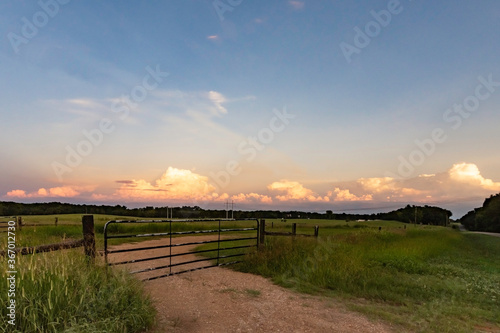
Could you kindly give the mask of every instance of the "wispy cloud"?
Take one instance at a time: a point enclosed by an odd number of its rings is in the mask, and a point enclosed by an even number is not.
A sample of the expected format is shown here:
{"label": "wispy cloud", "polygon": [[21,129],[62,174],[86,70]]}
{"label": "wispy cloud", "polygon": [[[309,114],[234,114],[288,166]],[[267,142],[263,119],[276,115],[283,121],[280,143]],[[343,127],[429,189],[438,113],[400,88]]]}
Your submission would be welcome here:
{"label": "wispy cloud", "polygon": [[288,2],[291,7],[295,10],[300,10],[304,8],[305,4],[306,3],[302,1],[298,1],[292,0]]}
{"label": "wispy cloud", "polygon": [[212,101],[217,111],[214,115],[218,116],[221,114],[227,114],[227,109],[221,105],[226,102],[227,102],[227,98],[220,93],[215,91],[210,91],[208,94],[208,98]]}

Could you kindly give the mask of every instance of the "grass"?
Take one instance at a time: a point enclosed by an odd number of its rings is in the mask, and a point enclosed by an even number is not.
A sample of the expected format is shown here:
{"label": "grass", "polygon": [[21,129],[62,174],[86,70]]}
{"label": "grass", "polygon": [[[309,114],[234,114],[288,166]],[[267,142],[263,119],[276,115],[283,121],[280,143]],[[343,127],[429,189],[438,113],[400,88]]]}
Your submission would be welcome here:
{"label": "grass", "polygon": [[[351,222],[326,220],[266,220],[267,231],[290,232],[292,223],[297,223],[297,234],[314,234],[314,225],[320,225],[320,238],[267,237],[264,250],[252,254],[241,264],[234,267],[239,270],[269,277],[276,283],[305,293],[320,294],[335,298],[341,298],[348,307],[374,318],[391,322],[403,331],[428,332],[471,332],[482,327],[490,327],[490,331],[500,331],[500,239],[482,235],[460,233],[449,228],[408,225],[392,221]],[[51,254],[28,256],[20,259],[21,271],[25,274],[20,281],[26,280],[25,294],[31,293],[24,303],[19,303],[18,309],[25,309],[27,318],[34,312],[38,321],[48,332],[67,329],[75,332],[106,331],[134,331],[122,325],[146,326],[153,319],[145,313],[134,317],[137,312],[133,304],[143,304],[149,314],[148,300],[137,296],[142,292],[125,274],[112,270],[115,277],[104,281],[102,267],[97,266],[95,270],[88,270],[78,258],[66,257],[65,253],[74,253],[81,250],[72,250]],[[81,238],[81,215],[60,216],[59,226],[27,227],[16,234],[16,246],[30,246]],[[110,232],[115,233],[168,232],[169,224],[131,224],[111,227]],[[97,249],[103,249],[103,224],[110,219],[131,219],[126,217],[94,215]],[[79,297],[68,299],[68,307],[53,307],[59,310],[59,315],[45,313],[49,307],[40,295],[59,295],[50,300],[58,305],[68,292]],[[192,224],[172,223],[172,231],[185,231],[197,229],[215,229],[217,223]],[[25,223],[53,224],[55,216],[24,217]],[[93,299],[90,305],[80,305],[85,294],[90,293],[99,295],[99,299]],[[249,227],[249,223],[224,222],[223,228]],[[109,317],[98,318],[93,309],[101,313],[110,306],[120,310],[108,310]],[[112,244],[151,239],[149,238],[131,239],[114,239]],[[130,284],[133,295],[128,294],[118,286]],[[223,247],[241,246],[242,242],[224,242]],[[222,251],[223,255],[241,253],[242,249]],[[257,291],[244,291],[249,297],[259,297]],[[5,249],[7,236],[0,238],[0,246]],[[30,278],[26,272],[31,272],[34,266],[37,277]],[[89,276],[81,279],[73,272],[83,272]],[[208,244],[197,249],[215,248],[217,244]],[[81,314],[94,313],[87,322]],[[37,332],[35,325],[23,331]],[[67,315],[70,309],[77,309],[77,314]],[[6,296],[6,291],[1,289],[0,298]],[[59,275],[69,277],[60,280]],[[126,316],[132,323],[126,324]],[[213,257],[217,252],[209,252]]]}
{"label": "grass", "polygon": [[282,237],[267,237],[264,250],[251,254],[248,259],[235,267],[240,270],[269,277],[277,284],[306,293],[320,294],[343,299],[350,308],[376,318],[385,320],[398,325],[401,329],[419,332],[473,332],[476,327],[489,325],[500,329],[500,239],[474,234],[462,234],[446,228],[414,229],[396,229],[380,232],[371,228],[354,228],[348,233],[339,233],[314,239]]}
{"label": "grass", "polygon": [[[127,273],[117,270],[110,270],[106,273],[106,268],[101,264],[91,265],[87,262],[81,250],[68,250],[50,253],[22,256],[17,257],[16,323],[14,327],[7,325],[0,327],[0,332],[140,332],[153,325],[155,316],[155,311],[151,301],[144,293],[141,284]],[[0,304],[7,304],[7,284],[3,282],[0,286]],[[7,308],[3,306],[1,311],[3,319],[7,317]],[[5,258],[1,263],[6,267]]]}
{"label": "grass", "polygon": [[355,229],[375,229],[382,228],[382,230],[409,229],[435,228],[436,227],[429,226],[411,225],[395,221],[383,221],[379,220],[358,222],[356,221],[335,220],[315,219],[290,219],[285,222],[281,221],[281,219],[266,219],[266,231],[277,232],[291,232],[293,223],[297,223],[297,233],[300,234],[314,235],[314,227],[319,225],[319,235],[324,236],[346,233],[349,233]]}
{"label": "grass", "polygon": [[[155,311],[149,298],[144,294],[141,283],[127,273],[116,268],[106,270],[99,257],[97,265],[88,265],[81,249],[75,249],[17,257],[16,325],[14,330],[9,325],[0,327],[1,332],[140,332],[152,326],[155,316]],[[15,231],[16,247],[41,245],[82,238],[81,214],[58,215],[58,226],[55,226],[55,216],[23,216],[23,224],[31,224]],[[123,234],[167,232],[171,229],[169,224],[147,223],[143,224],[111,225],[110,232]],[[103,233],[105,223],[110,220],[127,220],[136,218],[101,215],[94,215],[97,250],[103,249]],[[180,223],[174,222],[171,231],[182,231],[216,229],[219,223]],[[111,240],[111,245],[140,240],[148,240],[156,237],[130,238]],[[0,288],[0,304],[7,304],[7,283],[1,283]],[[248,223],[223,222],[222,228],[249,227]],[[2,233],[0,239],[0,248],[4,250],[7,246],[8,233]],[[7,258],[1,258],[2,266],[7,267]],[[3,307],[0,313],[6,318],[7,308]]]}
{"label": "grass", "polygon": [[248,296],[253,297],[259,297],[261,295],[261,291],[253,289],[245,289],[245,292]]}
{"label": "grass", "polygon": [[[67,240],[82,239],[82,230],[81,223],[83,214],[67,214],[65,215],[57,215],[23,216],[23,223],[33,225],[31,226],[25,226],[16,236],[16,247],[33,246],[44,244],[56,243]],[[108,231],[108,235],[119,234],[160,233],[169,231],[170,227],[168,223],[138,223],[136,224],[110,224]],[[96,241],[96,248],[101,251],[104,247],[104,226],[107,221],[114,220],[138,220],[143,218],[95,214],[94,218]],[[172,222],[172,232],[198,230],[210,230],[218,228],[218,222],[205,222],[201,223],[195,222]],[[242,221],[238,222],[226,221],[222,221],[221,228],[230,228],[255,227],[255,223]],[[145,237],[143,238],[134,238],[112,239],[108,242],[111,245],[156,239],[160,237]],[[2,237],[0,232],[0,248],[5,248],[7,241],[7,237]],[[58,217],[58,226],[55,226],[55,217]],[[10,219],[1,218],[2,222]]]}

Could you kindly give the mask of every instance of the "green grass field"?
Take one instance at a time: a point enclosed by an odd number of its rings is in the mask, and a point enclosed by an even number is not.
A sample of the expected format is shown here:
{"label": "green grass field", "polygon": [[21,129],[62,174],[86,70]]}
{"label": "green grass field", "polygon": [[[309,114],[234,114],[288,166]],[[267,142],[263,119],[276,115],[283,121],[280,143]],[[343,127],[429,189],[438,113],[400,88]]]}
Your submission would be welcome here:
{"label": "green grass field", "polygon": [[[14,327],[6,324],[0,327],[1,332],[142,332],[153,325],[155,321],[155,309],[150,300],[143,291],[143,285],[127,273],[117,269],[107,270],[101,257],[96,258],[96,265],[89,265],[83,253],[83,249],[77,249],[22,256],[16,256],[15,266],[17,282],[16,291],[16,322]],[[37,224],[37,226],[26,226],[15,232],[16,247],[56,243],[66,240],[82,238],[81,215],[60,215],[58,226],[50,225],[54,223],[55,216],[35,216],[23,217],[24,223]],[[102,233],[97,232],[111,216],[95,216],[97,248],[102,248]],[[0,288],[0,302],[8,305],[8,296],[7,283],[1,283]],[[0,249],[5,249],[7,245],[8,233],[0,233]],[[2,257],[0,262],[4,270],[7,271],[8,258]],[[5,305],[0,311],[3,318],[7,318],[7,309]]]}
{"label": "green grass field", "polygon": [[500,239],[488,236],[473,234],[462,234],[449,228],[409,226],[405,229],[395,224],[388,224],[379,231],[377,223],[367,222],[368,228],[352,228],[350,232],[332,227],[332,231],[318,238],[266,237],[266,245],[263,250],[250,254],[249,259],[234,267],[244,272],[259,274],[272,279],[277,284],[303,292],[341,299],[350,308],[368,315],[373,318],[385,320],[398,326],[400,331],[421,332],[475,332],[480,327],[490,327],[493,333],[500,330]]}
{"label": "green grass field", "polygon": [[[15,263],[17,283],[15,299],[16,311],[15,326],[5,324],[0,327],[0,332],[130,332],[142,332],[153,325],[155,321],[155,309],[151,301],[143,291],[143,285],[127,273],[119,270],[107,270],[102,261],[90,266],[81,249],[75,249],[32,255],[18,256]],[[1,283],[0,288],[0,302],[4,305],[8,304],[8,297],[7,283]],[[7,308],[3,305],[0,311],[2,318],[7,318]],[[1,259],[2,267],[7,267],[6,259]]]}
{"label": "green grass field", "polygon": [[[265,247],[259,251],[253,251],[242,264],[231,266],[236,269],[268,277],[278,284],[305,293],[317,294],[339,299],[351,309],[363,313],[372,318],[393,323],[400,332],[473,332],[477,331],[500,332],[500,238],[460,232],[449,228],[405,224],[393,221],[369,221],[365,222],[324,220],[291,220],[285,221],[267,219],[266,231],[291,232],[292,223],[297,223],[297,234],[314,235],[314,225],[319,225],[319,238],[267,236]],[[124,299],[134,302],[140,308],[148,309],[148,299],[139,297],[140,291],[132,278],[117,272],[116,279],[97,286],[96,278],[102,279],[102,265],[97,265],[95,270],[86,270],[78,259],[66,260],[66,253],[76,253],[83,258],[81,248],[50,254],[27,256],[20,260],[21,270],[37,272],[32,277],[24,275],[26,300],[35,299],[38,291],[55,294],[53,302],[62,302],[66,294],[54,293],[55,290],[72,290],[75,296],[70,300],[72,308],[80,310],[88,305],[79,304],[85,297],[77,292],[85,291],[81,283],[88,283],[91,293],[109,292],[103,298],[113,300],[114,306],[125,315],[129,309],[122,309]],[[37,225],[23,228],[16,236],[17,246],[29,246],[59,242],[65,239],[78,239],[82,237],[81,222],[82,215],[58,215],[59,225],[54,227],[55,216],[35,216],[23,217],[24,222]],[[37,308],[35,324],[50,328],[56,322],[59,328],[75,324],[79,331],[85,332],[89,322],[71,322],[66,313],[57,320],[55,313],[44,313],[47,303],[24,303],[20,308]],[[114,225],[109,231],[114,234],[150,232],[169,232],[169,224]],[[103,249],[103,230],[105,222],[112,219],[137,219],[128,217],[94,215],[97,249]],[[171,231],[184,231],[198,229],[215,229],[219,223],[190,224],[174,222]],[[89,276],[80,281],[75,277],[60,279],[71,271],[88,271]],[[42,264],[34,263],[27,258],[55,258],[61,265],[52,266],[48,261]],[[224,221],[223,228],[255,226],[248,222]],[[118,332],[124,329],[111,319],[101,319],[109,324],[105,330]],[[133,239],[114,239],[112,244],[145,240],[151,238]],[[124,284],[135,290],[130,294],[119,288],[118,284]],[[5,249],[7,234],[1,233],[0,246]],[[147,325],[150,321],[146,315],[144,323],[132,316],[139,323],[136,327]],[[208,244],[197,249],[214,248],[216,244]],[[227,242],[224,247],[243,244]],[[55,311],[62,311],[59,305],[54,307]],[[26,326],[30,332],[34,326]],[[252,231],[244,234],[256,234]]]}

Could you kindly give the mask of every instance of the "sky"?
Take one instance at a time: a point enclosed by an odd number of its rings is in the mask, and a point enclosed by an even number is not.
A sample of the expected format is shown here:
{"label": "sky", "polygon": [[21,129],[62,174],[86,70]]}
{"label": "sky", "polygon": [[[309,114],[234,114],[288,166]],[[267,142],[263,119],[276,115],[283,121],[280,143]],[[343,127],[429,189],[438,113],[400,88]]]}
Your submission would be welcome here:
{"label": "sky", "polygon": [[481,205],[485,198],[500,192],[499,124],[500,120],[500,38],[500,3],[496,0],[426,1],[422,0],[298,1],[223,0],[141,1],[51,0],[32,1],[6,0],[0,3],[0,117],[1,125],[0,200],[22,202],[63,202],[122,205],[130,207],[187,205],[222,210],[227,202],[234,202],[234,210],[290,210],[370,213],[388,211],[412,204],[438,206],[452,210],[454,219]]}

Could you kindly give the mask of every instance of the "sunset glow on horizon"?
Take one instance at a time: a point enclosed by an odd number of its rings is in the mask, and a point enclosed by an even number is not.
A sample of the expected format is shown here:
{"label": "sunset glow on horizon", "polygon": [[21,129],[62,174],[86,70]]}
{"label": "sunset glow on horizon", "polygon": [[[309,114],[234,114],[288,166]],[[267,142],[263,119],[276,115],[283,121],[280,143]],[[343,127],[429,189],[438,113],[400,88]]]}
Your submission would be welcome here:
{"label": "sunset glow on horizon", "polygon": [[[0,193],[1,201],[32,202],[54,201],[129,206],[195,206],[221,210],[226,202],[233,202],[236,209],[381,212],[403,207],[407,204],[432,205],[452,210],[454,219],[481,205],[485,198],[500,192],[500,159],[498,155],[500,108],[500,42],[490,36],[500,28],[500,6],[494,0],[428,3],[416,1],[387,1],[365,0],[355,3],[293,1],[271,2],[242,2],[223,12],[209,1],[103,3],[94,1],[57,3],[57,13],[50,15],[37,3],[7,1],[0,12],[3,41],[0,49],[1,87],[2,155]],[[45,15],[46,22],[35,21]]]}

